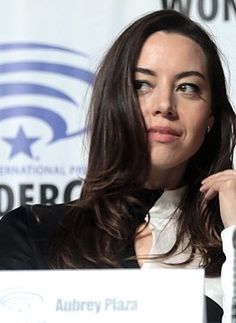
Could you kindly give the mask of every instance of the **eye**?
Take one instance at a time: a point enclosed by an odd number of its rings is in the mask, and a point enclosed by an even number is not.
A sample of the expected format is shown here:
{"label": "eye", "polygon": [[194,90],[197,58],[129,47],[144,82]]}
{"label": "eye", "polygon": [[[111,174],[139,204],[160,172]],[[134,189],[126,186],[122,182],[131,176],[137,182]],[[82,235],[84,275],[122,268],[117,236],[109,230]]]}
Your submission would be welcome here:
{"label": "eye", "polygon": [[138,92],[145,92],[152,88],[152,86],[148,81],[142,80],[135,80],[134,83],[134,89]]}
{"label": "eye", "polygon": [[199,86],[193,83],[182,83],[184,84],[180,84],[177,88],[177,91],[179,91],[183,93],[183,94],[192,95],[192,96],[195,95],[200,95],[200,90]]}

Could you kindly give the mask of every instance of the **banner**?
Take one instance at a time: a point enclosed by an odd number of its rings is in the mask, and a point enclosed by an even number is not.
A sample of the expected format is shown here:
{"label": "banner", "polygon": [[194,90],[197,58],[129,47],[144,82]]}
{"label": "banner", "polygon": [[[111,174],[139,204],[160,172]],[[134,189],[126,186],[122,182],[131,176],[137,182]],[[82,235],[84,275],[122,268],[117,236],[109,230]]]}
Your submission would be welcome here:
{"label": "banner", "polygon": [[224,55],[224,65],[227,77],[230,96],[235,107],[236,97],[236,41],[235,37],[236,17],[236,0],[185,0],[180,1],[171,0],[147,1],[127,0],[122,1],[114,0],[88,1],[68,0],[9,0],[1,1],[0,22],[0,216],[23,203],[47,203],[52,204],[72,200],[79,196],[83,178],[85,174],[87,153],[84,135],[86,112],[96,69],[105,52],[120,32],[130,23],[147,12],[160,9],[174,9],[185,13],[201,23],[207,30],[214,34],[216,40]]}

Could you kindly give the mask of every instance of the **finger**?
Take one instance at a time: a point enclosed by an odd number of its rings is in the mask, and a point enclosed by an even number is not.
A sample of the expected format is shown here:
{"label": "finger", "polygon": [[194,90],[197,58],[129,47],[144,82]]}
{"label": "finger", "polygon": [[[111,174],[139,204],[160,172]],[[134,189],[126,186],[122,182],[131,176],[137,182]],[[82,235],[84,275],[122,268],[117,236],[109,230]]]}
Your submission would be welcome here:
{"label": "finger", "polygon": [[232,176],[228,177],[219,178],[218,180],[213,180],[203,184],[200,188],[200,191],[203,192],[213,187],[217,190],[220,191],[228,191],[232,190],[232,191],[236,192],[236,177],[232,178]]}
{"label": "finger", "polygon": [[202,183],[202,185],[200,189],[200,191],[208,189],[212,186],[215,185],[221,186],[222,188],[231,187],[235,187],[236,183],[236,176],[231,176],[231,175],[229,176],[223,176],[216,178],[218,179],[213,179],[209,180],[206,182]]}
{"label": "finger", "polygon": [[[219,185],[224,185],[228,181],[232,181],[232,176],[228,177],[222,177],[221,179],[221,177],[217,179],[213,179],[206,182],[202,184],[201,188],[200,186],[200,191],[204,191],[207,190],[214,185],[221,186]],[[236,183],[236,178],[234,179],[233,179]]]}
{"label": "finger", "polygon": [[213,188],[211,188],[204,192],[204,199],[206,200],[210,200],[217,196],[218,195],[218,191],[216,190],[212,187]]}
{"label": "finger", "polygon": [[221,178],[221,177],[224,178],[222,177],[232,176],[236,178],[236,170],[224,170],[226,171],[219,172],[215,174],[209,176],[202,181],[203,184],[208,182],[209,181],[215,180]]}
{"label": "finger", "polygon": [[[220,179],[219,181],[219,178],[216,182],[216,180],[209,182],[205,184],[200,187],[200,191],[204,194],[204,198],[206,199],[210,199],[214,197],[218,194],[219,194],[220,190],[223,189],[223,188],[227,182],[224,180]],[[232,179],[230,176],[230,180],[232,181]],[[236,183],[236,180],[235,181]]]}

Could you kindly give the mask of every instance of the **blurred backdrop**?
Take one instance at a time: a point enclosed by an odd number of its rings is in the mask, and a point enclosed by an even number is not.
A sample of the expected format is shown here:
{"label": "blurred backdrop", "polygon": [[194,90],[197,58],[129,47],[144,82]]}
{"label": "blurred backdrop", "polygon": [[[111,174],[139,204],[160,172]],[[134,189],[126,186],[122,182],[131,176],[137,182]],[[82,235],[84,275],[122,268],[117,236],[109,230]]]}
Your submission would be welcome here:
{"label": "blurred backdrop", "polygon": [[86,146],[83,139],[85,118],[95,72],[99,62],[110,45],[126,25],[147,12],[165,8],[181,11],[198,21],[214,36],[218,45],[224,54],[223,58],[228,84],[228,91],[234,106],[236,105],[236,0],[144,0],[88,0],[84,1],[74,0],[0,0],[0,169],[0,215],[23,203],[59,203],[76,198],[80,192],[81,184],[86,168]]}

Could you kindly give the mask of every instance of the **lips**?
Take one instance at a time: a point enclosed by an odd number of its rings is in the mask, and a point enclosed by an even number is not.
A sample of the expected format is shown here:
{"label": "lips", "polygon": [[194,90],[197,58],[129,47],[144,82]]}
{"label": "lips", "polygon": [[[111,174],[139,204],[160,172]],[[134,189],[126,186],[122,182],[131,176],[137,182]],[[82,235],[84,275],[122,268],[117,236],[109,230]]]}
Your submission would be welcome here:
{"label": "lips", "polygon": [[181,131],[177,129],[170,127],[166,127],[156,126],[148,129],[149,138],[151,141],[155,141],[165,143],[171,142],[177,140],[181,135]]}

